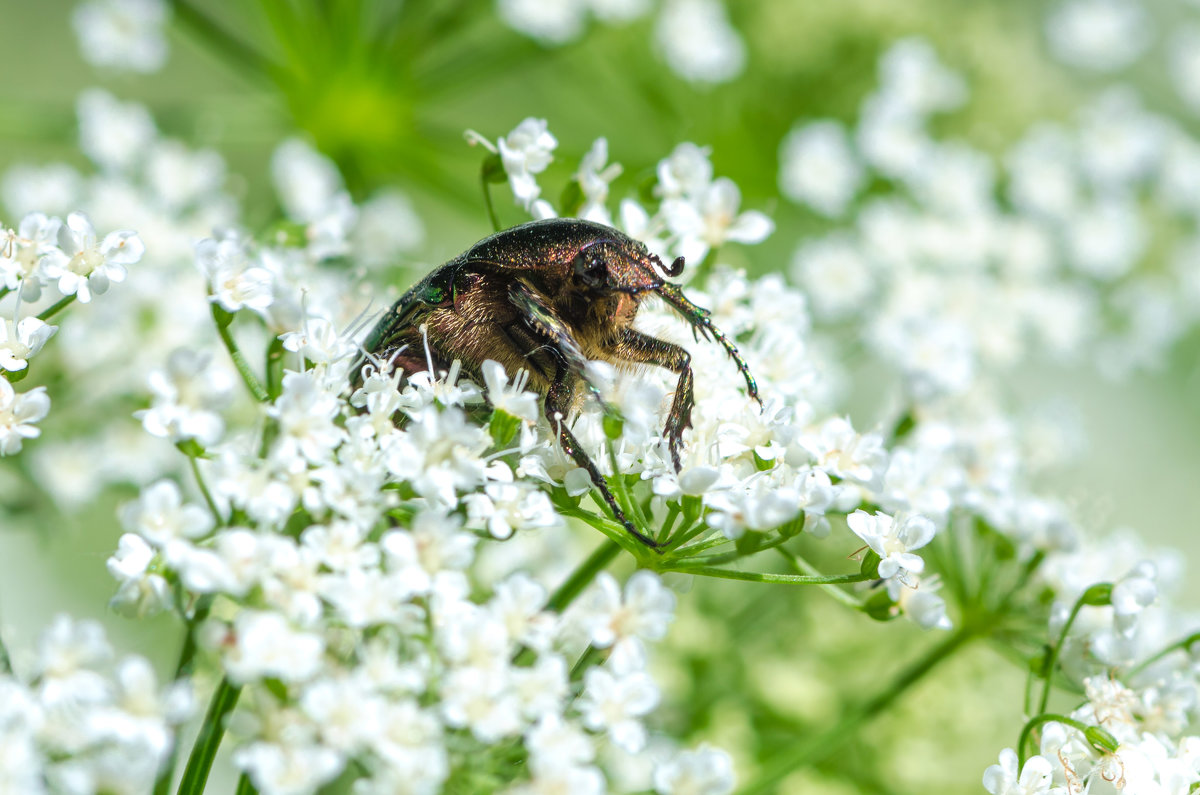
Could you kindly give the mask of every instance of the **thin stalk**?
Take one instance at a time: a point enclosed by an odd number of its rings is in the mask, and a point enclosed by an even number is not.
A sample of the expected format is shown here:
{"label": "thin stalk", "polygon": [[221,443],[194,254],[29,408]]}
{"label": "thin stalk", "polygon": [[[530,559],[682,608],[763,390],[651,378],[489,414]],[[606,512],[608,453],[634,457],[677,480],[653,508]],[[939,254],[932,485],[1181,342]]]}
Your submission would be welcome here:
{"label": "thin stalk", "polygon": [[213,307],[214,318],[219,335],[247,387],[255,399],[260,402],[268,402],[270,397],[253,372],[245,356],[235,342],[230,331],[228,322],[223,322],[217,312],[225,312],[214,302]]}
{"label": "thin stalk", "polygon": [[227,678],[222,678],[210,702],[209,707],[187,762],[184,773],[176,795],[202,795],[216,753],[224,733],[224,721],[236,704],[241,691],[241,685],[232,685]]}
{"label": "thin stalk", "polygon": [[490,182],[486,171],[481,172],[481,184],[486,208],[490,221],[492,224],[494,231],[499,232],[501,228],[493,203],[490,191]]}
{"label": "thin stalk", "polygon": [[1089,592],[1085,591],[1075,603],[1066,621],[1061,629],[1056,643],[1052,646],[1043,671],[1044,686],[1037,710],[1038,715],[1046,712],[1054,671],[1057,665],[1060,652],[1072,624],[1085,604],[1084,600]]}
{"label": "thin stalk", "polygon": [[887,708],[899,697],[928,674],[938,665],[984,631],[985,625],[964,625],[904,670],[883,690],[859,706],[848,709],[837,723],[806,741],[786,750],[767,761],[757,779],[740,791],[741,795],[748,795],[775,791],[778,783],[795,769],[826,759],[852,738],[857,730]]}
{"label": "thin stalk", "polygon": [[237,784],[236,795],[257,795],[258,791],[246,773],[242,773]]}
{"label": "thin stalk", "polygon": [[1018,743],[1018,772],[1022,769],[1027,758],[1025,750],[1027,744],[1030,740],[1033,730],[1046,723],[1055,722],[1070,726],[1078,730],[1086,735],[1090,727],[1079,721],[1063,715],[1049,713],[1045,713],[1034,717],[1027,722],[1023,728]]}
{"label": "thin stalk", "polygon": [[61,299],[36,316],[41,320],[46,321],[64,309],[76,300],[77,296],[74,293]]}
{"label": "thin stalk", "polygon": [[[782,547],[777,547],[776,550],[797,572],[811,576],[820,576],[819,570],[806,560],[797,554]],[[861,609],[862,603],[836,585],[825,584],[820,586],[823,590],[838,601],[856,610]]]}
{"label": "thin stalk", "polygon": [[666,568],[662,570],[731,580],[802,585],[818,585],[861,582],[873,579],[870,575],[859,573],[839,575],[797,575],[751,572],[747,572],[703,566],[678,566]]}
{"label": "thin stalk", "polygon": [[1194,633],[1179,641],[1173,643],[1132,668],[1125,674],[1125,678],[1129,678],[1135,676],[1148,667],[1176,650],[1181,650],[1185,652],[1189,652],[1191,646],[1200,642],[1200,633]]}
{"label": "thin stalk", "polygon": [[2,638],[0,638],[0,673],[5,674],[9,674],[12,672],[11,659],[3,642]]}
{"label": "thin stalk", "polygon": [[[206,619],[211,609],[212,595],[205,595],[198,600],[192,619],[186,621],[184,639],[177,664],[173,681],[178,681],[190,673],[192,669],[196,648],[194,629]],[[153,791],[154,795],[168,795],[178,760],[179,748],[177,738],[173,743],[166,763],[158,774]]]}
{"label": "thin stalk", "polygon": [[592,552],[551,595],[545,607],[546,610],[561,613],[586,587],[591,581],[619,555],[621,547],[613,541],[605,541]]}
{"label": "thin stalk", "polygon": [[600,651],[593,645],[589,645],[584,652],[572,667],[569,674],[569,681],[573,683],[579,681],[582,677],[586,669],[592,665],[600,655]]}
{"label": "thin stalk", "polygon": [[216,525],[220,526],[224,525],[224,520],[219,511],[215,502],[199,469],[197,456],[192,455],[187,456],[197,486],[214,518]]}

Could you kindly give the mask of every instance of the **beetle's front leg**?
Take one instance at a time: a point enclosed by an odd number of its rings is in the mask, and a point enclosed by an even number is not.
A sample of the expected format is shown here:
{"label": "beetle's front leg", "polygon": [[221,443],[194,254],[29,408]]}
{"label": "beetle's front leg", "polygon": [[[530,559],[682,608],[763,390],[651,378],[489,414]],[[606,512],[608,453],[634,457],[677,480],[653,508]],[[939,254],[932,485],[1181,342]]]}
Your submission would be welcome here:
{"label": "beetle's front leg", "polygon": [[748,395],[762,406],[762,401],[758,394],[757,384],[747,364],[732,341],[711,321],[711,312],[696,305],[686,298],[679,286],[669,282],[665,282],[656,288],[655,292],[677,311],[694,329],[707,336],[711,335],[726,351],[735,364],[745,380]]}
{"label": "beetle's front leg", "polygon": [[691,426],[691,412],[694,405],[694,383],[690,353],[682,347],[630,329],[624,329],[611,352],[614,357],[627,361],[663,367],[679,375],[672,406],[664,427],[664,434],[667,439],[675,471],[679,472],[681,468],[680,451],[683,430]]}
{"label": "beetle's front leg", "polygon": [[626,516],[609,489],[605,479],[566,424],[566,418],[571,402],[571,384],[574,379],[572,368],[564,362],[558,369],[556,376],[547,393],[545,404],[545,413],[556,433],[563,451],[580,467],[587,471],[591,480],[616,518],[630,534],[651,548],[658,548],[659,544],[639,531]]}

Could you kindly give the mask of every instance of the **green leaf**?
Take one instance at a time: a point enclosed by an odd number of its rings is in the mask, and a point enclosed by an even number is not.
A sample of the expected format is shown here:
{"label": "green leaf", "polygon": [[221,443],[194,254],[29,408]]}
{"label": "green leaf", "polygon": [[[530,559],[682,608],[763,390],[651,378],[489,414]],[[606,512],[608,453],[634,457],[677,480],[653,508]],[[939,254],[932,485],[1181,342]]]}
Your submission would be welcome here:
{"label": "green leaf", "polygon": [[489,424],[489,431],[496,446],[500,448],[506,448],[515,436],[521,424],[521,419],[501,409],[495,409],[492,414]]}
{"label": "green leaf", "polygon": [[1079,599],[1083,604],[1091,606],[1109,606],[1111,603],[1111,598],[1113,587],[1112,583],[1102,583],[1089,587]]}
{"label": "green leaf", "polygon": [[623,430],[623,418],[619,415],[615,413],[606,413],[602,421],[603,429],[607,438],[614,441],[621,437]]}
{"label": "green leaf", "polygon": [[892,621],[900,615],[897,604],[889,595],[886,589],[880,588],[861,604],[861,611],[874,620],[882,622]]}

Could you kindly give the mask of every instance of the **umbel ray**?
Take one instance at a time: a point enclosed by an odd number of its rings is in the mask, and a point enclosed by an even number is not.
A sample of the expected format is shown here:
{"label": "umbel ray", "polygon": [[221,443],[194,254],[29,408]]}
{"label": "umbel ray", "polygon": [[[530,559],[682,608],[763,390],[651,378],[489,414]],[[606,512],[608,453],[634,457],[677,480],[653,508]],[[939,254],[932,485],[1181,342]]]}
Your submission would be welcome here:
{"label": "umbel ray", "polygon": [[682,433],[690,424],[695,395],[690,353],[680,346],[637,331],[632,326],[641,301],[648,294],[658,295],[701,335],[722,345],[745,379],[748,395],[759,401],[756,383],[735,345],[712,323],[710,313],[687,299],[679,286],[665,280],[681,274],[685,260],[679,256],[668,268],[641,243],[608,226],[576,219],[548,219],[519,225],[486,238],[438,268],[409,290],[386,312],[365,340],[364,351],[383,368],[401,369],[406,377],[432,368],[442,372],[459,360],[463,372],[482,384],[481,365],[490,358],[499,362],[510,375],[523,368],[529,372],[529,387],[544,397],[544,410],[565,453],[587,473],[618,521],[638,540],[655,549],[660,544],[634,526],[614,498],[602,474],[568,428],[565,420],[581,389],[592,389],[584,373],[589,360],[663,367],[679,375],[664,431],[675,470],[679,471]]}

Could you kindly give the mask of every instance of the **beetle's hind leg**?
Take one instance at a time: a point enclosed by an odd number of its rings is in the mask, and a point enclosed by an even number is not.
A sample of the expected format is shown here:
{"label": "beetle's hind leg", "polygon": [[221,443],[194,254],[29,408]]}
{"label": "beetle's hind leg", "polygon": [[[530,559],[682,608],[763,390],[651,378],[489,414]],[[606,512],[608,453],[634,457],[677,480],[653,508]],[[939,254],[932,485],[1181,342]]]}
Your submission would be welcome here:
{"label": "beetle's hind leg", "polygon": [[683,430],[691,426],[691,414],[694,404],[694,380],[690,353],[678,345],[629,329],[623,329],[617,342],[610,350],[612,356],[620,360],[662,367],[678,374],[679,378],[670,412],[665,423],[664,434],[667,440],[675,471],[679,472],[681,468],[680,452]]}
{"label": "beetle's hind leg", "polygon": [[657,550],[660,544],[639,531],[626,516],[611,492],[604,477],[567,426],[566,418],[572,399],[572,383],[574,375],[571,367],[564,362],[558,369],[556,376],[548,391],[545,403],[545,413],[556,433],[563,451],[580,467],[586,470],[594,486],[598,489],[617,521],[621,523],[627,532],[644,544]]}

